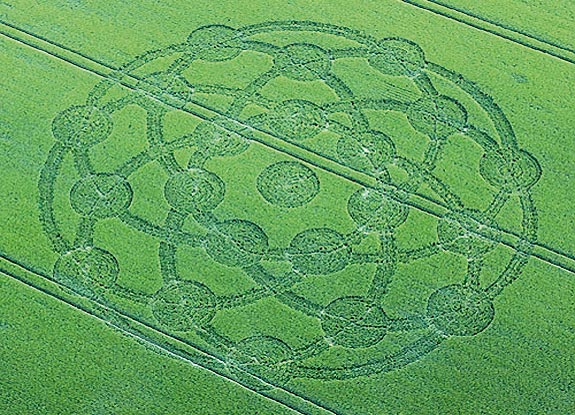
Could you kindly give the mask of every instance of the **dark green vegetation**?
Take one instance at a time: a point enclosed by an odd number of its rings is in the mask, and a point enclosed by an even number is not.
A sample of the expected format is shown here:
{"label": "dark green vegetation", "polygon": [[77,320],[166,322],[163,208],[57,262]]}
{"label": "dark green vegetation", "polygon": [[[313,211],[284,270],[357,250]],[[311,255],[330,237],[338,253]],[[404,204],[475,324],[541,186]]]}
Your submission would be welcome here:
{"label": "dark green vegetation", "polygon": [[[555,148],[569,142],[571,124],[566,103],[573,97],[558,100],[561,82],[574,82],[571,64],[400,2],[389,2],[382,27],[372,22],[286,12],[285,20],[263,15],[249,22],[248,13],[224,24],[199,12],[190,30],[182,19],[177,27],[178,37],[167,31],[149,44],[115,46],[114,32],[99,46],[95,39],[85,46],[72,41],[83,31],[70,27],[66,39],[40,27],[24,28],[25,17],[14,11],[12,23],[20,28],[2,26],[5,68],[30,68],[12,73],[0,115],[7,126],[1,154],[7,180],[1,187],[9,202],[0,213],[5,229],[0,246],[6,258],[1,268],[9,275],[76,308],[62,308],[94,325],[94,318],[111,326],[106,332],[110,340],[122,333],[132,339],[123,346],[174,364],[174,358],[194,365],[203,386],[219,397],[221,379],[250,405],[230,397],[228,409],[210,409],[214,413],[243,412],[244,406],[277,405],[278,411],[318,414],[376,413],[563,413],[573,405],[573,256],[569,254],[575,244],[559,215],[569,215],[571,205],[552,196],[574,184],[566,175],[575,155]],[[148,34],[171,10],[128,15],[114,25],[132,40],[130,23],[149,22]],[[43,324],[36,332],[84,341],[82,332]],[[10,353],[22,338],[6,329],[5,358],[17,369],[18,354]],[[14,410],[26,413],[19,382],[2,387],[14,402]],[[178,413],[169,396],[195,392],[192,381],[187,389],[163,394],[158,411]],[[137,368],[147,364],[119,353],[111,358]],[[530,63],[510,73],[506,62],[520,57]],[[97,398],[88,407],[63,411],[103,411]],[[469,44],[491,44],[469,57]],[[114,374],[115,383],[134,382],[130,375]],[[103,8],[81,9],[106,20]],[[9,311],[27,299],[5,301]],[[201,404],[191,402],[188,411],[202,413]],[[461,40],[447,40],[450,30],[461,33]],[[5,329],[11,327],[11,312],[6,313]],[[543,66],[550,78],[538,80]],[[70,398],[86,405],[83,394]]]}

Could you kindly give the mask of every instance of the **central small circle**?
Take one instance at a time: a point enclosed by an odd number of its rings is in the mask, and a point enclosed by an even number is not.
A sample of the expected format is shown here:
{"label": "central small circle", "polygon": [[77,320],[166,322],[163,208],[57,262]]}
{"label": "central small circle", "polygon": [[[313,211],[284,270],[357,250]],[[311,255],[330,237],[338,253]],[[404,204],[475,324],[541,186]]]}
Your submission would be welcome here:
{"label": "central small circle", "polygon": [[267,202],[277,206],[287,208],[293,208],[301,206],[309,202],[318,194],[320,187],[320,183],[316,174],[308,167],[299,162],[283,161],[269,165],[261,172],[257,179],[257,189]]}

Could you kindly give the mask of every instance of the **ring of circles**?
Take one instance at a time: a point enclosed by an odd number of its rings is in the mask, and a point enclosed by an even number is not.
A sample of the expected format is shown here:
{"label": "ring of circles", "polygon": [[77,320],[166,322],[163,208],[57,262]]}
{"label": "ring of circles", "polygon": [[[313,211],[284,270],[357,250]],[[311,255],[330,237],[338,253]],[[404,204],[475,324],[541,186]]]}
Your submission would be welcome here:
{"label": "ring of circles", "polygon": [[[485,330],[495,318],[494,298],[522,272],[536,237],[537,219],[529,191],[542,174],[536,159],[518,146],[512,127],[493,99],[460,75],[428,61],[419,45],[402,38],[378,39],[348,28],[313,22],[270,22],[237,29],[219,24],[195,29],[183,43],[145,53],[96,85],[84,104],[69,107],[54,118],[52,128],[55,141],[39,181],[41,221],[59,257],[54,266],[54,279],[78,294],[109,303],[117,294],[146,306],[154,323],[172,332],[195,332],[210,344],[214,352],[233,367],[283,382],[296,377],[342,379],[389,371],[423,357],[450,336],[473,336]],[[296,234],[286,247],[271,247],[265,230],[258,224],[242,218],[220,220],[216,211],[229,191],[223,179],[206,167],[210,159],[238,156],[247,151],[259,131],[303,148],[326,130],[332,133],[331,153],[314,152],[337,164],[372,177],[375,184],[362,186],[347,198],[347,211],[356,228],[347,234],[328,227],[312,227]],[[290,346],[286,340],[264,334],[234,341],[209,324],[223,310],[244,306],[270,297],[319,321],[323,335],[301,348]],[[131,291],[117,282],[121,265],[111,251],[93,241],[94,225],[107,218],[118,218],[127,225],[157,238],[163,286],[152,295]],[[426,308],[416,315],[408,315],[386,305],[386,295],[393,290],[393,277],[400,266],[446,251],[465,257],[469,266],[462,281],[438,288],[428,296]],[[433,173],[445,144],[454,134],[474,142],[483,153],[476,171],[496,194],[484,211],[467,209],[459,197]],[[312,202],[322,190],[315,167],[296,158],[273,163],[262,169],[253,185],[263,202],[292,213]],[[115,170],[103,172],[93,166],[89,151],[113,134],[113,112],[134,104],[146,110],[148,147]],[[249,276],[258,287],[233,295],[217,295],[205,284],[180,278],[176,253],[181,246],[200,247],[211,260]],[[412,198],[423,184],[432,188],[446,212],[437,220],[437,242],[415,249],[400,249],[395,238],[410,215]],[[296,293],[295,287],[311,276],[333,274],[353,264],[365,264],[364,271],[373,273],[366,295],[338,297],[327,304],[317,304]],[[187,81],[185,73],[194,62],[232,62],[247,52],[266,57],[270,66],[243,88]],[[165,222],[157,225],[135,215],[129,210],[135,193],[130,175],[154,160],[169,174],[162,191],[169,208]],[[501,232],[494,219],[511,199],[520,200],[521,228],[506,269],[484,288],[479,281],[484,256],[500,244]],[[409,99],[358,96],[335,69],[341,60],[360,62],[391,85],[414,85],[418,95]],[[226,97],[227,106],[178,139],[164,141],[165,114],[195,104],[201,95]],[[65,155],[71,154],[80,178],[70,188],[69,203],[81,220],[73,243],[64,237],[54,209],[56,184]],[[397,112],[408,126],[425,138],[427,148],[422,160],[411,160],[401,155],[392,134],[372,126],[379,113]],[[333,91],[337,99],[321,103],[299,98],[269,98],[262,89],[280,76],[301,85],[321,82]],[[493,128],[474,125],[465,105],[455,98],[441,94],[435,87],[439,79],[458,89],[482,109]],[[261,38],[305,33],[305,39],[324,36],[348,42],[350,46],[329,48],[321,44],[296,42],[279,45]],[[370,358],[352,358],[353,363],[322,364],[322,357],[336,347],[351,353],[371,348]],[[146,64],[173,57],[168,69],[141,75]],[[377,347],[389,336],[399,339],[405,335],[408,341],[389,352]],[[363,254],[355,248],[366,238],[376,236],[378,251]],[[174,152],[185,147],[193,150],[185,167],[175,158]],[[290,264],[287,271],[275,275],[265,264],[275,261]],[[109,93],[114,87],[133,80],[137,83],[118,97]],[[199,228],[195,234],[184,229],[184,221],[192,220]],[[400,182],[390,172],[397,168],[405,173]],[[258,106],[259,113],[245,115],[247,106]]]}

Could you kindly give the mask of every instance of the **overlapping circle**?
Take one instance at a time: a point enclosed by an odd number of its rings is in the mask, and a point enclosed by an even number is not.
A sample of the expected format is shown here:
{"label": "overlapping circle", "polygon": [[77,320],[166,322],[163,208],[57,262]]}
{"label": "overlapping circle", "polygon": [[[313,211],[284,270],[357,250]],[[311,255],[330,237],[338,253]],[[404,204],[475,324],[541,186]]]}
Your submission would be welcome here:
{"label": "overlapping circle", "polygon": [[[542,175],[538,161],[518,144],[510,124],[493,99],[459,75],[427,60],[422,49],[415,42],[400,38],[376,39],[352,29],[314,22],[270,22],[238,29],[220,24],[196,28],[183,43],[144,54],[120,69],[111,79],[136,79],[138,87],[119,98],[109,93],[114,83],[107,79],[96,86],[85,103],[63,110],[51,123],[55,141],[42,172],[39,185],[41,221],[59,257],[54,266],[54,280],[81,295],[110,302],[118,292],[147,306],[153,323],[176,333],[192,331],[203,338],[220,358],[249,373],[286,381],[295,377],[342,379],[392,370],[424,357],[449,336],[474,336],[489,327],[495,317],[494,298],[520,274],[536,238],[537,218],[530,191]],[[326,217],[294,233],[286,247],[270,246],[274,236],[248,216],[232,218],[222,214],[229,183],[209,168],[225,158],[246,158],[256,132],[271,136],[277,141],[296,146],[350,172],[371,176],[371,184],[353,180],[355,188],[342,202],[355,229],[348,231],[325,226]],[[221,310],[243,306],[270,297],[318,321],[322,331],[312,343],[298,349],[285,340],[261,332],[234,342],[210,324]],[[165,283],[156,293],[133,295],[117,281],[123,267],[112,250],[94,236],[94,227],[102,220],[116,220],[158,239],[160,271]],[[276,159],[260,170],[248,184],[267,208],[295,215],[312,206],[323,190],[318,167],[287,152],[288,159]],[[430,290],[426,309],[411,316],[385,302],[399,267],[446,251],[465,258],[469,265],[463,281]],[[455,134],[476,142],[484,151],[475,171],[497,196],[482,210],[467,208],[454,191],[433,173],[445,142]],[[114,112],[132,103],[147,111],[147,148],[112,171],[104,172],[92,164],[91,150],[114,134]],[[206,260],[251,277],[256,287],[233,295],[219,295],[207,284],[181,277],[177,252],[183,245],[201,249]],[[187,78],[195,61],[223,64],[248,56],[247,52],[267,55],[270,66],[243,88],[213,83],[201,83]],[[359,96],[336,69],[339,59],[349,59],[373,69],[391,86],[397,79],[412,82],[420,94],[400,100]],[[500,245],[501,230],[497,225],[497,216],[514,195],[520,202],[522,226],[508,267],[482,288],[481,266],[483,257]],[[437,221],[437,240],[428,246],[402,248],[395,239],[411,219],[419,188],[424,185],[433,190],[443,211]],[[130,175],[151,162],[160,164],[167,177],[158,206],[168,205],[164,223],[153,223],[133,213],[132,201],[147,190],[133,187]],[[363,295],[338,296],[325,303],[317,303],[297,292],[298,283],[351,270],[369,276],[372,282]],[[58,220],[54,199],[63,159],[70,152],[80,177],[69,191],[70,205],[80,220],[73,242],[65,237]],[[197,98],[200,94],[218,97],[229,104],[182,136],[167,141],[165,132],[168,112],[206,104]],[[398,112],[414,137],[423,135],[427,148],[422,160],[406,158],[393,131],[384,131],[374,119],[388,111]],[[266,96],[265,86],[281,76],[297,91],[318,82],[331,89],[335,98],[330,102],[313,102],[292,92]],[[495,131],[472,124],[464,103],[435,87],[438,78],[451,83],[484,109]],[[333,363],[333,355],[322,365],[322,357],[335,347],[349,351],[370,348],[373,357],[362,363]],[[408,332],[410,340],[394,355],[379,347],[392,332],[396,338]],[[355,43],[355,47],[327,46],[326,35]],[[293,42],[273,43],[275,34],[292,35]],[[378,246],[366,252],[361,243],[372,236]],[[298,41],[301,32],[317,37],[318,43]],[[158,70],[158,59],[172,58],[167,68]],[[185,163],[175,154],[180,148],[189,151]],[[283,263],[284,273],[275,273],[273,263]],[[199,231],[191,232],[183,225],[190,220]],[[402,169],[404,178],[398,181],[396,171]],[[154,70],[142,76],[150,62]]]}

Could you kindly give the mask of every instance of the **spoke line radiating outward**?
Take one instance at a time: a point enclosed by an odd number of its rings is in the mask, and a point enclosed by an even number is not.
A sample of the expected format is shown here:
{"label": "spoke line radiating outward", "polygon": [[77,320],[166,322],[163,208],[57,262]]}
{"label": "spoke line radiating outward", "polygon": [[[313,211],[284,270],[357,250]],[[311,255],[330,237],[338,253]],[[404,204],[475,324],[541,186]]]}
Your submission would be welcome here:
{"label": "spoke line radiating outward", "polygon": [[[214,122],[223,119],[228,124],[234,124],[234,128],[249,132],[249,138],[265,146],[306,162],[328,172],[365,187],[373,187],[374,177],[322,156],[303,146],[288,142],[271,134],[216,112],[212,109],[194,102],[183,108],[176,108],[201,119]],[[119,69],[117,68],[39,36],[10,24],[0,21],[0,34],[10,39],[33,49],[40,51],[74,66],[119,84],[133,90],[138,88],[126,81],[126,77],[134,82],[139,82],[139,79],[129,74],[123,74],[123,79],[115,79],[111,74]],[[535,242],[532,254],[536,258],[571,273],[575,275],[575,256],[539,242]],[[402,203],[436,217],[441,217],[446,211],[445,204],[422,194],[412,193],[412,198],[402,201]],[[514,240],[521,237],[516,232],[504,229],[497,229],[501,234],[506,236],[507,240],[498,241],[507,246],[514,249]],[[171,105],[160,98],[148,94],[149,97],[167,105]],[[32,38],[33,42],[25,37]],[[266,138],[257,137],[257,134]]]}
{"label": "spoke line radiating outward", "polygon": [[[184,339],[168,333],[163,330],[148,324],[125,312],[121,312],[106,305],[101,302],[80,296],[74,291],[64,287],[38,270],[33,269],[20,262],[0,253],[0,275],[11,278],[36,291],[49,296],[103,323],[116,329],[157,352],[166,354],[183,361],[195,367],[204,369],[234,384],[244,388],[301,415],[344,415],[343,412],[327,407],[323,404],[289,389],[267,381],[249,372],[243,374],[271,388],[269,392],[260,390],[246,382],[239,381],[226,373],[229,369],[229,363],[208,351],[194,345]],[[244,372],[240,367],[234,367],[235,370]],[[162,344],[161,341],[169,341],[169,344]]]}
{"label": "spoke line radiating outward", "polygon": [[568,48],[550,43],[550,42],[530,35],[486,19],[478,15],[472,14],[460,9],[454,8],[436,0],[397,0],[399,1],[440,16],[507,40],[519,45],[571,64],[575,64],[575,52]]}

